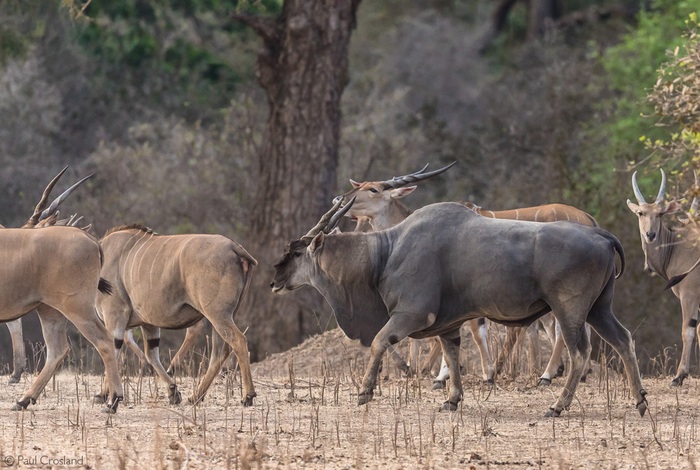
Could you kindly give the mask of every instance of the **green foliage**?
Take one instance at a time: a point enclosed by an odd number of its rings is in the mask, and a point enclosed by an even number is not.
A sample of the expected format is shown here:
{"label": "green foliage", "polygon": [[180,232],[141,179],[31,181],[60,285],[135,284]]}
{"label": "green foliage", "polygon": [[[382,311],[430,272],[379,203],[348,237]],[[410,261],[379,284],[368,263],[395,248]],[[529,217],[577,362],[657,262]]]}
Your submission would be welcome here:
{"label": "green foliage", "polygon": [[[233,11],[244,11],[255,14],[275,14],[281,11],[282,0],[163,0],[157,1],[133,0],[92,0],[84,14],[92,20],[78,25],[77,36],[79,43],[102,62],[105,75],[113,77],[118,86],[125,86],[124,77],[132,76],[132,81],[142,85],[144,80],[152,80],[151,84],[142,89],[161,91],[161,96],[183,95],[177,104],[188,103],[217,108],[225,106],[231,98],[237,85],[243,80],[253,78],[253,56],[246,45],[251,39],[252,33],[229,19]],[[242,56],[248,59],[236,59]]]}
{"label": "green foliage", "polygon": [[16,31],[8,28],[0,28],[0,66],[7,60],[12,58],[24,56],[28,49],[27,41]]}
{"label": "green foliage", "polygon": [[689,30],[683,35],[683,47],[676,47],[671,55],[670,60],[661,67],[658,73],[658,79],[653,89],[648,96],[648,101],[654,105],[654,111],[659,121],[658,125],[665,134],[663,138],[655,139],[642,138],[658,164],[668,168],[679,168],[680,173],[691,168],[696,170],[700,168],[700,41],[698,17],[696,13],[691,13],[686,23]]}
{"label": "green foliage", "polygon": [[611,154],[633,161],[643,150],[643,143],[639,141],[639,135],[647,135],[651,138],[660,138],[660,133],[646,117],[652,114],[652,108],[644,97],[656,80],[657,69],[665,59],[667,51],[672,50],[680,44],[680,36],[685,27],[684,21],[691,12],[700,11],[700,0],[655,0],[649,10],[644,10],[639,13],[636,26],[632,27],[617,46],[609,48],[604,52],[602,59],[614,97],[604,103],[604,107],[612,111],[611,119],[605,125],[605,132],[609,139]]}

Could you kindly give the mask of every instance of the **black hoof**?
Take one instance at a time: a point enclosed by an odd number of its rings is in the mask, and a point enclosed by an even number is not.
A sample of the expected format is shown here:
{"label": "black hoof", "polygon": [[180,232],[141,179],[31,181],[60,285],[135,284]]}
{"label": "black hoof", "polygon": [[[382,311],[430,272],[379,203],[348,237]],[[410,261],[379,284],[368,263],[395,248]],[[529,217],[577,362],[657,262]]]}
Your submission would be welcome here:
{"label": "black hoof", "polygon": [[114,396],[112,402],[110,403],[106,403],[106,407],[101,410],[102,413],[109,414],[115,414],[117,411],[120,402],[124,400],[122,396]]}
{"label": "black hoof", "polygon": [[581,383],[585,383],[587,379],[587,376],[592,373],[592,369],[590,367],[581,377],[580,381]]}
{"label": "black hoof", "polygon": [[639,412],[641,417],[643,417],[648,407],[648,403],[646,399],[647,392],[643,389],[639,390],[642,396],[642,400],[638,403],[637,402],[636,407]]}
{"label": "black hoof", "polygon": [[434,379],[431,389],[434,390],[441,390],[445,389],[446,385],[446,381],[444,380],[440,380],[436,379],[435,381]]}
{"label": "black hoof", "polygon": [[21,376],[22,375],[16,376],[14,376],[14,375],[9,378],[8,383],[10,385],[16,384],[20,382]]}
{"label": "black hoof", "polygon": [[493,386],[495,383],[494,379],[492,378],[482,381],[486,385]]}
{"label": "black hoof", "polygon": [[646,399],[645,399],[636,405],[636,407],[640,415],[640,417],[644,417],[648,405]]}
{"label": "black hoof", "polygon": [[540,377],[537,383],[537,386],[550,386],[552,382],[551,379],[543,377]]}
{"label": "black hoof", "polygon": [[687,376],[687,374],[683,374],[679,376],[678,376],[673,379],[671,383],[671,387],[673,387],[682,386],[684,381]]}
{"label": "black hoof", "polygon": [[181,403],[182,399],[181,394],[177,388],[175,384],[169,386],[169,403],[172,405],[177,405]]}
{"label": "black hoof", "polygon": [[561,412],[562,411],[558,411],[552,408],[550,408],[544,415],[544,417],[559,417]]}
{"label": "black hoof", "polygon": [[253,399],[258,395],[254,392],[251,394],[247,394],[243,400],[241,400],[242,405],[245,407],[253,406]]}
{"label": "black hoof", "polygon": [[102,404],[106,403],[108,399],[108,395],[106,394],[104,395],[100,394],[96,394],[93,398],[93,403],[98,404]]}
{"label": "black hoof", "polygon": [[373,392],[363,392],[358,395],[358,406],[366,404],[373,399]]}
{"label": "black hoof", "polygon": [[561,377],[564,375],[565,367],[564,365],[560,365],[557,370],[555,377]]}
{"label": "black hoof", "polygon": [[21,400],[18,400],[14,406],[13,405],[12,410],[17,411],[21,411],[25,409],[30,405],[28,404],[35,404],[36,400],[29,397],[26,398]]}
{"label": "black hoof", "polygon": [[445,401],[442,406],[441,409],[444,411],[456,411],[458,408],[458,402]]}

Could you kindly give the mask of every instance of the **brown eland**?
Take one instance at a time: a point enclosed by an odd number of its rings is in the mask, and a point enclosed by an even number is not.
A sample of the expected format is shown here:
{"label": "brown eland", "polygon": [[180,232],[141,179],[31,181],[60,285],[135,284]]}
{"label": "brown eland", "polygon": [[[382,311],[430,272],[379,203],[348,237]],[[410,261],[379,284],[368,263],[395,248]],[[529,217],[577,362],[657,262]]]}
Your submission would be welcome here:
{"label": "brown eland", "polygon": [[[63,226],[77,226],[83,218],[75,214],[66,219],[58,219],[59,213],[58,208],[77,187],[94,175],[89,175],[68,188],[47,207],[49,197],[56,184],[69,167],[66,166],[50,181],[44,190],[32,216],[27,221],[21,228],[41,228],[54,225]],[[26,367],[27,361],[21,318],[6,323],[11,337],[13,356],[13,369],[8,384],[18,383]],[[179,367],[188,351],[192,348],[197,339],[203,336],[206,325],[203,321],[187,328],[185,339],[173,358],[168,370],[169,375],[174,373],[175,368]],[[137,357],[142,367],[148,364],[146,357],[134,339],[131,330],[127,331],[125,338],[127,344]],[[90,231],[91,225],[80,227],[86,231]],[[0,228],[4,228],[1,224]]]}
{"label": "brown eland", "polygon": [[160,328],[177,329],[192,326],[205,317],[212,323],[212,353],[206,374],[189,400],[193,403],[201,401],[232,349],[240,366],[243,388],[242,404],[252,406],[255,392],[251,373],[247,340],[233,321],[250,283],[252,267],[258,263],[242,246],[230,239],[220,235],[193,234],[185,235],[160,235],[146,227],[133,225],[116,227],[108,231],[100,241],[106,259],[101,275],[114,286],[113,295],[98,298],[98,310],[115,339],[114,344],[118,355],[122,347],[126,329],[141,326],[144,338],[146,358],[159,378],[169,384],[169,400],[172,405],[180,403],[181,395],[173,378],[169,376],[161,364],[159,356]]}
{"label": "brown eland", "polygon": [[[339,325],[347,336],[371,347],[371,357],[359,391],[358,405],[366,404],[372,399],[382,356],[389,346],[407,337],[418,338],[438,336],[452,377],[444,409],[455,410],[463,395],[459,366],[460,327],[466,320],[483,317],[508,325],[527,326],[550,310],[560,324],[563,338],[569,352],[571,366],[559,399],[546,411],[546,416],[557,416],[570,405],[591,350],[586,321],[619,354],[626,370],[630,391],[640,415],[644,416],[647,406],[631,335],[613,314],[612,305],[616,269],[615,252],[621,257],[621,273],[624,269],[624,251],[616,237],[601,228],[563,222],[546,224],[482,217],[459,203],[440,203],[423,207],[391,229],[368,233],[329,233],[337,219],[341,202],[337,201],[333,208],[301,239],[290,242],[275,268],[271,291],[281,294],[309,285],[317,289],[332,307]],[[350,202],[342,210],[349,210]]]}
{"label": "brown eland", "polygon": [[34,230],[18,229],[0,229],[0,256],[4,260],[0,269],[3,281],[0,287],[0,321],[16,320],[35,308],[38,313],[47,350],[46,363],[33,383],[17,402],[16,409],[22,409],[35,402],[68,351],[67,330],[67,321],[71,321],[82,335],[95,346],[104,363],[108,392],[107,409],[115,411],[123,393],[110,335],[96,315],[95,306],[98,290],[104,294],[109,292],[109,284],[99,276],[102,260],[100,247],[96,239],[77,227],[48,227]]}
{"label": "brown eland", "polygon": [[[41,228],[56,225],[76,226],[82,218],[74,215],[67,219],[58,220],[59,213],[58,209],[61,203],[81,184],[93,175],[87,176],[67,189],[47,207],[48,199],[55,185],[68,168],[67,165],[51,180],[44,190],[41,198],[35,209],[33,214],[21,228]],[[13,369],[8,384],[14,384],[19,383],[22,373],[26,370],[27,359],[22,328],[22,317],[6,323],[11,338],[13,357]],[[89,225],[82,230],[89,230]],[[1,224],[0,228],[5,228]]]}
{"label": "brown eland", "polygon": [[[664,222],[663,217],[680,211],[683,207],[676,199],[665,203],[666,181],[665,171],[661,170],[661,184],[654,202],[648,203],[644,198],[636,180],[637,171],[632,174],[632,188],[638,203],[627,200],[628,207],[638,218],[642,249],[645,257],[645,270],[656,274],[668,281],[673,293],[680,301],[682,313],[682,324],[681,337],[683,346],[680,360],[675,376],[671,381],[671,386],[681,386],[688,375],[690,359],[693,344],[698,326],[698,309],[700,305],[700,271],[694,269],[700,256],[700,228],[696,223],[688,222],[673,228]],[[692,205],[697,208],[696,198]]]}
{"label": "brown eland", "polygon": [[[452,167],[457,162],[436,170],[427,172],[428,165],[413,173],[392,178],[385,181],[358,182],[350,180],[353,189],[335,199],[345,204],[352,198],[356,198],[352,208],[348,211],[347,216],[358,221],[358,226],[369,224],[373,230],[381,230],[389,228],[401,222],[413,212],[399,201],[418,187],[414,184],[440,174]],[[572,206],[559,203],[501,211],[487,210],[467,201],[464,205],[483,217],[544,222],[567,221],[590,226],[599,226],[591,215]],[[495,368],[488,353],[487,332],[484,318],[466,321],[479,349],[484,381],[492,384],[495,373],[502,370],[506,357],[505,352],[511,352],[523,329],[518,327],[508,329],[503,351],[499,356]],[[565,345],[553,323],[543,316],[541,322],[552,342],[552,354],[545,370],[539,380],[539,384],[546,385],[563,369],[562,357]],[[536,322],[527,331],[530,339],[529,346],[530,373],[534,372],[539,339]],[[434,381],[433,388],[438,389],[444,388],[446,380],[449,376],[447,365],[443,359],[440,371]],[[428,363],[432,363],[439,348],[432,348]],[[416,356],[414,345],[411,356],[414,363]]]}

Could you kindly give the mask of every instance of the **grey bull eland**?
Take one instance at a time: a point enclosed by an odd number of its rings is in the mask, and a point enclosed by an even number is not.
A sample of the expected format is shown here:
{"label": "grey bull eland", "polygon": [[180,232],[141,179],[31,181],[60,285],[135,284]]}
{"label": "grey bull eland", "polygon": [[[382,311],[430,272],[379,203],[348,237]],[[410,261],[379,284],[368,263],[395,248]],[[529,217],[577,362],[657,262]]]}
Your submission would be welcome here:
{"label": "grey bull eland", "polygon": [[114,286],[113,295],[98,299],[98,309],[114,339],[117,356],[122,348],[126,329],[140,326],[143,333],[146,357],[159,378],[169,384],[169,400],[172,405],[180,403],[181,395],[173,378],[169,376],[161,364],[159,356],[160,328],[181,329],[195,324],[205,317],[212,323],[212,355],[206,374],[189,400],[194,403],[201,401],[232,349],[240,366],[243,388],[242,404],[251,406],[256,395],[251,375],[247,340],[234,322],[234,316],[240,306],[251,280],[252,267],[258,263],[242,246],[230,239],[220,235],[193,234],[183,235],[160,235],[143,226],[132,225],[116,227],[108,231],[100,241],[106,259],[101,275]]}
{"label": "grey bull eland", "polygon": [[[683,208],[676,199],[665,203],[666,175],[661,169],[661,184],[654,202],[648,203],[644,198],[636,180],[636,171],[632,176],[632,188],[638,203],[627,200],[628,207],[638,218],[642,249],[645,256],[645,269],[656,274],[670,282],[673,294],[680,300],[682,315],[682,351],[676,374],[672,381],[672,386],[681,386],[688,375],[690,358],[698,324],[698,309],[700,305],[700,270],[695,270],[700,254],[700,227],[694,223],[687,223],[675,228],[669,227],[664,223],[663,216],[676,213]],[[697,200],[693,200],[693,207],[697,208]]]}
{"label": "grey bull eland", "polygon": [[380,361],[387,348],[406,337],[419,338],[438,336],[452,377],[444,409],[455,410],[463,395],[459,366],[460,327],[466,320],[483,317],[508,325],[527,325],[551,310],[560,323],[563,338],[569,352],[571,365],[562,393],[545,416],[557,416],[571,403],[591,347],[584,324],[588,322],[619,354],[624,364],[631,392],[640,415],[644,416],[647,406],[631,335],[613,314],[612,305],[615,276],[615,252],[621,257],[621,273],[624,268],[624,256],[621,244],[613,235],[603,229],[562,222],[546,224],[482,217],[459,203],[440,203],[423,207],[391,229],[368,233],[328,233],[341,212],[339,200],[316,226],[300,239],[292,241],[275,267],[275,275],[271,285],[273,292],[281,294],[309,285],[317,289],[333,308],[338,323],[347,336],[371,347],[371,357],[359,391],[358,404],[368,403],[373,397]]}
{"label": "grey bull eland", "polygon": [[[361,222],[367,221],[373,230],[381,230],[389,228],[404,220],[413,212],[398,200],[410,194],[418,187],[414,184],[440,174],[452,167],[455,163],[433,171],[426,172],[428,165],[414,173],[395,177],[385,181],[359,182],[350,180],[353,189],[335,199],[345,204],[353,198],[355,202],[346,215],[358,221],[358,227]],[[500,211],[487,210],[469,202],[463,204],[483,217],[543,222],[566,221],[591,226],[598,226],[596,220],[589,214],[573,206],[558,203]],[[495,373],[501,370],[505,362],[506,354],[500,353],[495,368],[489,355],[485,323],[483,317],[466,322],[479,349],[484,381],[492,384]],[[561,359],[565,347],[557,326],[555,335],[553,324],[548,330],[552,343],[553,351],[549,362],[539,381],[540,384],[549,384],[562,366]],[[538,333],[535,323],[527,330],[530,337],[530,371],[534,373],[534,359],[537,353]],[[512,350],[518,337],[522,333],[522,328],[509,328],[503,350],[508,353]],[[435,379],[433,388],[443,388],[449,375],[444,359],[440,372]],[[418,354],[412,353],[412,363]],[[550,322],[542,322],[546,329]]]}

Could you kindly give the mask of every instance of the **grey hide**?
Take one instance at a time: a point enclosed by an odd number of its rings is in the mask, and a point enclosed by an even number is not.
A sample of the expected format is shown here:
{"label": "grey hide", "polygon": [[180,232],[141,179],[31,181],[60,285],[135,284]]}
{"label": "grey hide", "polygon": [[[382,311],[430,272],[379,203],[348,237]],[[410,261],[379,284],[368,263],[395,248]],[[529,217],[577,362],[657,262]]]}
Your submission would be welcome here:
{"label": "grey hide", "polygon": [[415,338],[439,336],[452,377],[448,399],[442,407],[455,410],[463,395],[458,360],[461,323],[482,316],[507,325],[527,325],[551,310],[561,325],[563,337],[570,354],[572,364],[560,397],[547,411],[546,416],[556,416],[571,403],[586,361],[590,355],[590,344],[584,325],[587,320],[598,334],[618,352],[626,368],[630,389],[640,415],[645,413],[647,405],[630,332],[616,319],[612,311],[615,271],[615,253],[619,253],[624,271],[624,255],[619,240],[603,229],[564,222],[546,224],[481,217],[459,203],[438,203],[417,210],[402,223],[388,230],[370,233],[318,233],[290,243],[285,254],[275,265],[276,273],[271,285],[273,292],[282,293],[312,284],[333,307],[339,325],[349,337],[371,345],[371,357],[359,394],[358,405],[372,400],[381,358],[386,349],[407,336]]}

